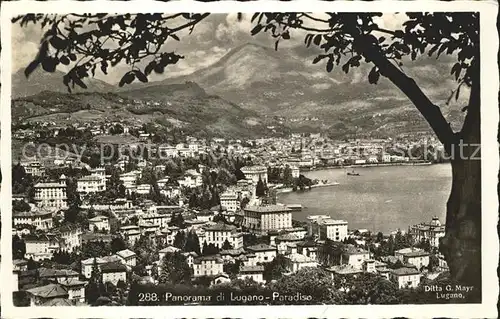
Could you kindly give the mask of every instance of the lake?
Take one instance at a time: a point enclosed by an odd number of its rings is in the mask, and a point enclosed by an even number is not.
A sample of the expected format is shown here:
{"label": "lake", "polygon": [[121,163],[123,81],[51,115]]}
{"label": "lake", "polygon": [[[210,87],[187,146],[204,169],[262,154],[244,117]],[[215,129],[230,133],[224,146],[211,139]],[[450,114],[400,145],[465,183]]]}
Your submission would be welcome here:
{"label": "lake", "polygon": [[424,166],[399,166],[356,168],[355,172],[361,176],[347,176],[345,169],[331,169],[302,172],[306,177],[313,179],[326,179],[330,182],[337,181],[339,185],[315,188],[309,191],[278,194],[278,201],[287,204],[303,204],[302,212],[293,212],[293,218],[299,220],[305,220],[308,215],[319,214],[326,214],[335,219],[347,220],[349,229],[368,229],[374,232],[381,231],[385,233],[399,229],[407,230],[408,226],[422,222],[429,222],[433,216],[439,217],[441,223],[445,223],[446,204],[451,188],[451,164],[437,164]]}

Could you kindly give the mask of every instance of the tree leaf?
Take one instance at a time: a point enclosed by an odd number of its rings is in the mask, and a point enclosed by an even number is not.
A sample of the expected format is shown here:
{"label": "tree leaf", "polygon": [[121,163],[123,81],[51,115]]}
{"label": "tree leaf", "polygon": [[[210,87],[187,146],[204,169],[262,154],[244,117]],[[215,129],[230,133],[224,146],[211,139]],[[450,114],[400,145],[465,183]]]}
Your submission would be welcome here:
{"label": "tree leaf", "polygon": [[42,62],[42,67],[45,71],[50,72],[55,72],[57,64],[57,61],[52,57],[46,57]]}
{"label": "tree leaf", "polygon": [[334,64],[333,58],[330,58],[327,63],[326,68],[327,72],[331,72],[333,70]]}
{"label": "tree leaf", "polygon": [[288,31],[285,31],[282,35],[283,39],[287,40],[290,39],[290,35]]}
{"label": "tree leaf", "polygon": [[79,78],[77,77],[73,77],[73,82],[79,86],[85,89],[87,89],[87,85]]}
{"label": "tree leaf", "polygon": [[68,57],[66,56],[61,56],[60,61],[63,65],[69,65],[70,63],[70,61]]}
{"label": "tree leaf", "polygon": [[315,45],[319,45],[321,42],[321,38],[323,37],[319,34],[318,33],[315,37],[314,35],[314,39],[313,41]]}
{"label": "tree leaf", "polygon": [[24,71],[26,78],[28,78],[31,73],[39,66],[40,62],[40,60],[39,59],[35,59],[35,60],[29,63],[29,64]]}
{"label": "tree leaf", "polygon": [[262,25],[258,24],[251,30],[251,34],[252,36],[255,35],[260,32],[263,27]]}
{"label": "tree leaf", "polygon": [[148,78],[140,71],[138,70],[134,70],[134,72],[137,78],[140,81],[144,83],[147,83],[148,82]]}
{"label": "tree leaf", "polygon": [[180,41],[179,37],[175,34],[173,33],[169,35],[171,36],[169,37],[171,37],[176,40],[179,41]]}
{"label": "tree leaf", "polygon": [[376,67],[373,67],[370,72],[368,76],[369,83],[372,84],[377,84],[379,79],[380,74]]}
{"label": "tree leaf", "polygon": [[349,71],[349,63],[345,63],[342,67],[342,70],[347,74]]}

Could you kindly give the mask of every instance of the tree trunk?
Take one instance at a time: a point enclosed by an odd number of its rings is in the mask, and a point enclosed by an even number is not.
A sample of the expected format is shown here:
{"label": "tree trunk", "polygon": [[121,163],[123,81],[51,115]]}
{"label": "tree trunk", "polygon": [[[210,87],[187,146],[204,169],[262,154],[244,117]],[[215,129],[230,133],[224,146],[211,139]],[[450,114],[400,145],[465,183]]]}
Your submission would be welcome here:
{"label": "tree trunk", "polygon": [[480,292],[481,276],[481,161],[472,159],[462,159],[458,158],[451,161],[452,171],[452,189],[447,203],[446,226],[446,236],[441,240],[440,249],[444,255],[450,269],[451,279],[459,284],[470,285],[474,286],[475,292]]}
{"label": "tree trunk", "polygon": [[481,169],[480,152],[476,153],[480,144],[480,104],[479,51],[471,63],[470,74],[472,84],[467,114],[461,132],[457,134],[453,132],[449,124],[443,116],[439,107],[431,102],[414,81],[403,73],[384,56],[378,48],[375,38],[368,36],[358,36],[353,45],[357,51],[372,61],[379,69],[381,74],[387,78],[405,94],[422,114],[443,144],[451,159],[452,173],[452,187],[450,196],[447,203],[446,228],[446,233],[440,244],[440,250],[444,255],[450,269],[450,279],[458,284],[473,286],[472,294],[468,296],[468,301],[480,301],[481,294]]}
{"label": "tree trunk", "polygon": [[[470,285],[474,287],[468,301],[475,301],[480,302],[481,298],[481,228],[482,224],[481,211],[481,177],[480,142],[480,98],[479,67],[472,72],[476,72],[475,80],[472,85],[466,119],[461,131],[451,146],[452,183],[451,193],[447,203],[446,228],[446,234],[440,244],[440,250],[444,255],[450,269],[451,280],[463,285]],[[475,58],[475,66],[479,66],[479,59]]]}

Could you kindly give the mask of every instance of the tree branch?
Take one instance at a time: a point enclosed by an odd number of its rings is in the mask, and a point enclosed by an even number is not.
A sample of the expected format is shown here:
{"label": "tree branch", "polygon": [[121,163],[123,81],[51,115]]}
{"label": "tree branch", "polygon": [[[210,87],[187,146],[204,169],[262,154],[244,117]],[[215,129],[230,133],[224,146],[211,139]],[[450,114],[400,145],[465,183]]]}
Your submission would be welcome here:
{"label": "tree branch", "polygon": [[369,35],[365,36],[356,36],[353,45],[356,50],[376,65],[379,69],[381,74],[387,78],[405,94],[420,112],[424,117],[444,146],[446,151],[449,151],[456,138],[455,134],[441,112],[439,107],[431,102],[427,96],[422,91],[413,79],[406,75],[387,59],[378,46],[375,37]]}

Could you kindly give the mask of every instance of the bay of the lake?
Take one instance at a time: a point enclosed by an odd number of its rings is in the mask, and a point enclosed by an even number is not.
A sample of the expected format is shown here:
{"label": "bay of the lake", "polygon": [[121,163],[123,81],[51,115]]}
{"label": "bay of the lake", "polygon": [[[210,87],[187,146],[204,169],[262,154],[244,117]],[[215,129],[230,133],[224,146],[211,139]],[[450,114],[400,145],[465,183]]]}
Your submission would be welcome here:
{"label": "bay of the lake", "polygon": [[339,185],[315,188],[309,191],[285,193],[279,194],[278,198],[279,202],[287,204],[303,204],[302,211],[293,213],[293,218],[299,220],[305,220],[308,215],[321,214],[326,214],[335,219],[347,220],[349,229],[366,229],[376,232],[380,231],[386,233],[399,229],[407,231],[408,226],[424,222],[429,222],[433,216],[437,216],[444,225],[446,212],[446,204],[451,188],[451,164],[437,164],[423,166],[398,166],[359,168],[354,169],[361,176],[349,176],[345,173],[353,169],[330,169],[302,172],[307,177],[313,179],[326,179],[330,182],[338,182]]}

